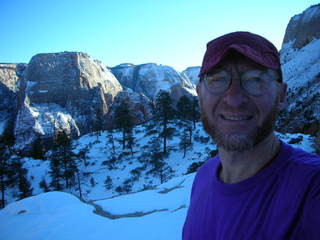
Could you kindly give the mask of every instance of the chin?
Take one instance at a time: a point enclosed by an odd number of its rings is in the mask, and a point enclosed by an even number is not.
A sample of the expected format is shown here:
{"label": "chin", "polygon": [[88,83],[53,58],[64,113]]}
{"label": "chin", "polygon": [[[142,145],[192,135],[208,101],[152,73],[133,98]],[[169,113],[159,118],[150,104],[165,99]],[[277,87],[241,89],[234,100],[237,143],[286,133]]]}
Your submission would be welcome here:
{"label": "chin", "polygon": [[220,132],[219,128],[212,123],[210,123],[206,114],[204,111],[201,111],[201,118],[203,125],[204,130],[211,136],[217,145],[217,146],[222,148],[226,151],[233,152],[244,152],[248,151],[252,149],[261,142],[269,136],[274,130],[275,123],[278,113],[277,109],[273,108],[270,112],[265,118],[261,125],[247,133],[236,133],[228,134]]}

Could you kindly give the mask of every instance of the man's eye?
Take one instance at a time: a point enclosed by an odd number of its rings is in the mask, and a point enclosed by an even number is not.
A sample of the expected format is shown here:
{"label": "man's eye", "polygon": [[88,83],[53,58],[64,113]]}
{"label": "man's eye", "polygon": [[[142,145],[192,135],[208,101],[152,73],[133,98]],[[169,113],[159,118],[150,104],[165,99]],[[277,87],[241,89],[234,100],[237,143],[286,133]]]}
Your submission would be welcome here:
{"label": "man's eye", "polygon": [[264,80],[262,78],[258,77],[251,77],[249,78],[242,79],[244,80],[242,81],[255,83],[260,83]]}
{"label": "man's eye", "polygon": [[227,78],[222,76],[218,76],[214,77],[208,77],[207,82],[209,84],[214,83],[212,84],[216,83],[221,82],[226,82],[227,80]]}

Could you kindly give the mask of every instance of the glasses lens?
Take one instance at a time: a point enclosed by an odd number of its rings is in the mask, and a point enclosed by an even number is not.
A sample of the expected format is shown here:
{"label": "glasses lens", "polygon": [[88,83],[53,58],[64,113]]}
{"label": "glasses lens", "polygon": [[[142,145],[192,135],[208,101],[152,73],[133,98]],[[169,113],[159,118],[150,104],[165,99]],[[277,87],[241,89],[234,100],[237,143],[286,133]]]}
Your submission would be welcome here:
{"label": "glasses lens", "polygon": [[264,76],[264,72],[259,70],[255,70],[251,71],[244,73],[241,79],[242,86],[246,92],[247,91],[249,94],[254,95],[261,95],[265,89],[266,85],[266,80]]}
{"label": "glasses lens", "polygon": [[222,93],[226,91],[230,85],[231,79],[230,75],[226,72],[224,71],[220,71],[222,72],[216,72],[208,74],[205,77],[205,82],[206,86],[211,92],[216,93]]}

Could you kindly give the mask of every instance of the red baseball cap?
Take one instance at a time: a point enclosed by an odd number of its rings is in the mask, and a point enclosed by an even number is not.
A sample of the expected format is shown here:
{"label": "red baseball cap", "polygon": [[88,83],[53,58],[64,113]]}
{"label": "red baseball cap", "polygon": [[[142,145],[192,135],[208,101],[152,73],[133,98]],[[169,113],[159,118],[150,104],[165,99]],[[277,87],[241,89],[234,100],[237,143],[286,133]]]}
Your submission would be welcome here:
{"label": "red baseball cap", "polygon": [[277,70],[281,73],[280,60],[279,53],[275,46],[271,42],[264,38],[256,34],[248,32],[239,32],[230,33],[217,38],[211,41],[207,45],[207,49],[203,59],[202,66],[199,75],[200,78],[207,73],[223,59],[227,54],[230,50],[234,50],[247,57],[262,66],[272,69]]}

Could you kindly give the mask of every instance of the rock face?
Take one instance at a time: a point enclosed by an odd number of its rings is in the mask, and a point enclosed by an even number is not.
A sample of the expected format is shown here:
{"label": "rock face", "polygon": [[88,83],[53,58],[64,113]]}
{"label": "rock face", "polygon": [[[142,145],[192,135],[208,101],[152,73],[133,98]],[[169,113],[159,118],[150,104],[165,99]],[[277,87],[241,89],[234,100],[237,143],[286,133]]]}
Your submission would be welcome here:
{"label": "rock face", "polygon": [[[300,33],[295,35],[298,39],[290,39],[290,41],[285,40],[280,53],[284,80],[288,85],[288,106],[285,112],[280,115],[280,119],[277,123],[277,128],[279,131],[292,133],[297,132],[315,135],[320,129],[320,43],[320,39],[319,31],[314,31],[315,28],[306,26],[302,33],[299,29],[308,21],[310,25],[316,19],[320,20],[320,4],[309,8],[303,12],[303,14],[295,16],[293,20],[300,24],[296,24],[296,30],[292,26],[292,18],[287,28],[292,32]],[[301,41],[303,35],[304,37],[309,40],[305,42]],[[319,22],[316,27],[319,29]],[[312,41],[308,42],[310,39],[314,39]]]}
{"label": "rock face", "polygon": [[18,109],[19,95],[20,84],[20,80],[24,73],[27,64],[0,64],[0,135],[9,122],[14,122],[14,118],[16,113]]}
{"label": "rock face", "polygon": [[110,109],[109,113],[107,117],[107,128],[114,128],[116,127],[115,122],[115,112],[116,108],[120,105],[120,103],[124,102],[128,104],[128,109],[133,119],[133,122],[135,125],[140,124],[152,118],[153,114],[152,102],[145,96],[142,94],[137,93],[132,91],[121,91],[116,97],[113,103],[110,107]]}
{"label": "rock face", "polygon": [[27,146],[33,142],[37,137],[52,138],[56,131],[62,130],[74,136],[86,133],[92,130],[98,118],[104,119],[108,113],[108,109],[114,98],[123,88],[110,71],[100,63],[91,59],[87,54],[74,52],[62,52],[64,53],[40,54],[33,57],[28,65],[25,75],[21,84],[21,88],[24,93],[24,100],[17,115],[15,127],[15,133],[17,141],[16,147],[20,149]]}
{"label": "rock face", "polygon": [[167,66],[159,65],[152,63],[139,65],[127,64],[122,64],[112,68],[112,71],[119,81],[126,87],[131,89],[135,92],[141,93],[148,97],[149,99],[154,100],[160,90],[171,92],[172,88],[176,89],[178,88],[182,88],[185,90],[180,90],[192,95],[195,95],[195,90],[194,86],[186,76],[182,75],[176,71],[171,67]]}
{"label": "rock face", "polygon": [[306,45],[310,42],[315,38],[320,38],[320,4],[317,4],[310,7],[300,14],[293,16],[290,21],[286,29],[285,35],[282,46],[290,41],[294,41],[292,47],[299,49]]}
{"label": "rock face", "polygon": [[196,66],[192,67],[189,67],[186,69],[181,73],[182,75],[187,77],[191,82],[193,85],[197,85],[199,81],[199,79],[198,75],[200,71],[201,66]]}

